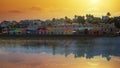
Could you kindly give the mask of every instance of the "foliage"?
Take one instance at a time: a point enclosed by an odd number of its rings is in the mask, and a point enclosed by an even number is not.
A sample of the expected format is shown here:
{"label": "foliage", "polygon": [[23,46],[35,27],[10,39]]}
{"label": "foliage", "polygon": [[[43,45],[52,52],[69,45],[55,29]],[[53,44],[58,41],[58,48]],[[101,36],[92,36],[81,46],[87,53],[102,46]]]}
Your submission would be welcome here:
{"label": "foliage", "polygon": [[112,15],[111,14],[109,11],[107,14],[108,17]]}
{"label": "foliage", "polygon": [[75,16],[74,21],[74,22],[78,23],[81,24],[79,23],[84,24],[85,22],[85,17],[83,16],[79,16],[75,15],[74,18]]}
{"label": "foliage", "polygon": [[120,18],[115,18],[114,20],[114,24],[116,28],[120,28]]}

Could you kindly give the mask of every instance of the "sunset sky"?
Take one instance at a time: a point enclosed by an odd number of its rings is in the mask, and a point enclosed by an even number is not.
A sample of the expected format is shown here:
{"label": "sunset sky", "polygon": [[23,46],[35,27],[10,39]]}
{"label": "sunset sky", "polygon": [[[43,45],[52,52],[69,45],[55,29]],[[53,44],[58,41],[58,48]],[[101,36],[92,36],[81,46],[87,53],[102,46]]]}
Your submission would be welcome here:
{"label": "sunset sky", "polygon": [[22,19],[42,19],[42,20],[54,18],[55,16],[55,18],[59,18],[67,16],[71,18],[75,16],[73,15],[79,15],[94,14],[95,16],[99,16],[106,15],[107,12],[110,12],[112,16],[119,16],[120,14],[120,0],[0,0],[0,21],[7,20],[16,20],[18,21]]}

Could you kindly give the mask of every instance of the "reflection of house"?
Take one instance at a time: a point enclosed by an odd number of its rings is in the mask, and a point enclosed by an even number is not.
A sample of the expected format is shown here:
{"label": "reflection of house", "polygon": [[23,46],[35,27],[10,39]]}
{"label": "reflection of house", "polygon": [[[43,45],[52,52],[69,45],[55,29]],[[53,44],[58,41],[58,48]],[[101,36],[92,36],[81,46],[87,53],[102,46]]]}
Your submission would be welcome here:
{"label": "reflection of house", "polygon": [[[102,55],[102,57],[104,57],[108,60],[110,60],[110,56],[112,55],[116,56],[120,56],[119,53],[119,48],[115,48],[118,46],[114,46],[116,47],[114,48],[109,47],[109,48],[106,46],[101,46],[97,45],[99,46],[95,46],[91,45],[93,46],[88,46],[86,45],[82,46],[72,47],[68,45],[64,46],[61,46],[61,43],[59,47],[59,45],[51,46],[50,48],[49,44],[48,42],[47,46],[48,44],[47,48],[46,46],[44,50],[44,46],[42,46],[39,48],[37,49],[39,50],[43,50],[38,52],[38,53],[41,52],[52,53],[54,55],[59,54],[67,56],[71,54],[74,54],[75,58],[84,57],[86,57],[86,59],[90,59],[95,57],[93,56],[98,56]],[[69,43],[64,43],[67,44]]]}
{"label": "reflection of house", "polygon": [[[84,57],[87,59],[90,59],[95,57],[96,56],[101,56],[105,58],[109,61],[111,58],[111,56],[118,56],[119,58],[120,54],[119,55],[120,51],[120,46],[117,44],[120,44],[120,42],[119,38],[110,38],[112,39],[108,38],[102,38],[102,40],[100,39],[91,40],[91,39],[88,40],[84,39],[80,40],[82,39],[60,39],[62,40],[50,38],[46,39],[47,38],[43,38],[39,40],[11,40],[1,41],[0,44],[4,44],[3,43],[6,45],[9,45],[7,49],[7,47],[3,45],[4,48],[0,48],[1,51],[1,49],[5,49],[7,50],[8,48],[8,52],[15,52],[19,51],[18,52],[29,53],[37,53],[39,54],[44,52],[45,53],[56,55],[56,54],[63,55],[67,57],[67,56],[73,54],[75,58]],[[5,43],[6,41],[10,43]],[[20,45],[18,46],[15,45]],[[112,41],[112,45],[111,43]],[[92,42],[93,41],[95,42]],[[18,49],[19,47],[19,50]],[[12,51],[13,50],[15,51]]]}

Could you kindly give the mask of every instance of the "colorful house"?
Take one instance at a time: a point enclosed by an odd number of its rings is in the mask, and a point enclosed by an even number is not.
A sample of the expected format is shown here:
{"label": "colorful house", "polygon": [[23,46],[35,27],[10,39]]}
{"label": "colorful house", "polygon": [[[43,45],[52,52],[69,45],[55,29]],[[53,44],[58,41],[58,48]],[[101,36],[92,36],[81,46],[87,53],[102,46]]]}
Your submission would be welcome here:
{"label": "colorful house", "polygon": [[9,30],[8,28],[4,27],[2,29],[2,34],[8,34]]}
{"label": "colorful house", "polygon": [[10,29],[9,32],[10,35],[15,35],[16,33],[16,29]]}
{"label": "colorful house", "polygon": [[73,34],[73,32],[74,28],[70,27],[65,27],[64,30],[64,34],[71,35],[69,34]]}
{"label": "colorful house", "polygon": [[17,29],[10,29],[9,32],[10,35],[17,35],[24,34],[24,29],[20,28],[15,28]]}
{"label": "colorful house", "polygon": [[38,31],[35,29],[26,29],[25,32],[25,34],[38,34]]}
{"label": "colorful house", "polygon": [[47,31],[46,28],[39,28],[37,29],[38,33],[39,34],[46,34]]}

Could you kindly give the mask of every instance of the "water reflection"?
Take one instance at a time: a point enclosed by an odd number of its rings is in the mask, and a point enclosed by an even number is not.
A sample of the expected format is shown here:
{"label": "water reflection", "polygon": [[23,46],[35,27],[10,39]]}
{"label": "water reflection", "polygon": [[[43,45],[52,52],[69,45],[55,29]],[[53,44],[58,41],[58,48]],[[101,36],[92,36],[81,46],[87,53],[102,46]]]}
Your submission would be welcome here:
{"label": "water reflection", "polygon": [[12,53],[10,54],[15,53],[19,53],[34,54],[38,54],[45,53],[55,55],[64,55],[66,57],[72,54],[74,57],[75,58],[85,57],[87,59],[91,59],[95,57],[96,56],[102,56],[102,57],[107,59],[108,61],[110,60],[112,56],[120,57],[120,37],[115,37],[113,38],[88,38],[72,39],[63,39],[51,38],[53,39],[49,38],[42,38],[35,40],[36,39],[32,40],[22,40],[18,39],[14,40],[13,39],[5,40],[0,40],[0,57],[2,52]]}

